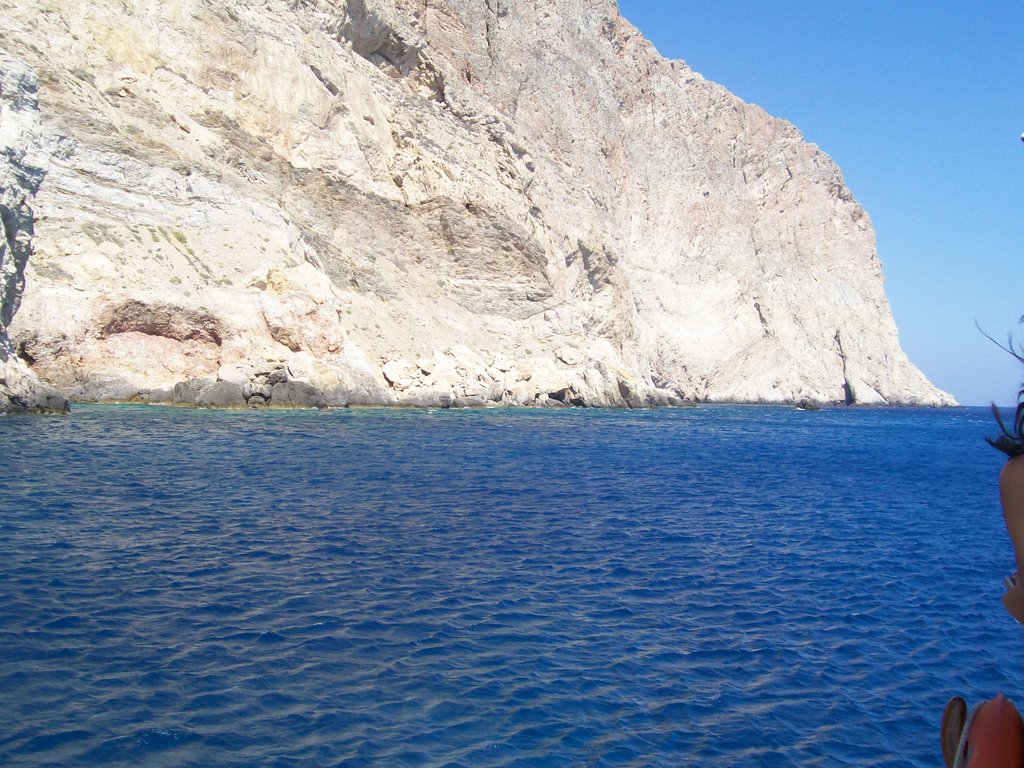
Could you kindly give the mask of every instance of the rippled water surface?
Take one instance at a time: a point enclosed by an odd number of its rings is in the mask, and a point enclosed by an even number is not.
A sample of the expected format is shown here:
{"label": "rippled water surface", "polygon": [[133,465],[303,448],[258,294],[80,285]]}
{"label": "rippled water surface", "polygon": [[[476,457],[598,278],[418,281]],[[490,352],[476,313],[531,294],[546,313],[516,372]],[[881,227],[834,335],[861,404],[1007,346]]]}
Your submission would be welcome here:
{"label": "rippled water surface", "polygon": [[1024,630],[1011,622],[997,601],[1012,556],[999,516],[996,482],[1001,457],[982,442],[992,418],[981,410],[826,410],[719,407],[653,411],[460,411],[217,412],[147,407],[79,407],[70,417],[0,418],[0,765],[298,766],[933,766],[939,764],[937,733],[942,706],[951,693],[1020,695]]}

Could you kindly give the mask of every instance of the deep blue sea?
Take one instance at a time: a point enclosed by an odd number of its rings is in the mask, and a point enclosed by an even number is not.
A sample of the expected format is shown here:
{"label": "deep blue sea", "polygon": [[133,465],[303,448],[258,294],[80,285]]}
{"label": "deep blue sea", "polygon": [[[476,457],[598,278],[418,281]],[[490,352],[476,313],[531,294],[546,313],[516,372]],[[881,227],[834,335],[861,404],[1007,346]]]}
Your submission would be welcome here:
{"label": "deep blue sea", "polygon": [[786,408],[712,406],[673,410],[211,411],[150,407],[79,406],[69,416],[0,418],[0,764],[8,766],[713,766],[937,766],[941,707],[954,692],[974,701],[1000,691],[1024,700],[1024,630],[1005,614],[998,600],[1013,558],[997,505],[1001,457],[982,440],[995,429],[987,411],[835,409],[809,413]]}

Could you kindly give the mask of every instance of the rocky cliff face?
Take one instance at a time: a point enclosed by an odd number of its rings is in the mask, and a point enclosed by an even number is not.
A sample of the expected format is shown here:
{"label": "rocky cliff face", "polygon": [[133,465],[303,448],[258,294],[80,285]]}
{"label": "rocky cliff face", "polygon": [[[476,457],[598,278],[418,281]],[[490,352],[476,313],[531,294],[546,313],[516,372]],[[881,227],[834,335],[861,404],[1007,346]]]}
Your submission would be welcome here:
{"label": "rocky cliff face", "polygon": [[464,403],[634,405],[692,400],[951,404],[905,359],[888,307],[871,224],[831,160],[786,124],[739,100],[678,62],[666,61],[620,16],[613,0],[484,0],[210,0],[124,1],[0,0],[3,55],[39,72],[42,121],[52,153],[36,199],[36,245],[12,338],[18,353],[45,380],[80,398],[249,403]]}
{"label": "rocky cliff face", "polygon": [[63,395],[41,384],[14,352],[7,330],[18,309],[25,284],[25,268],[31,254],[33,223],[32,201],[44,176],[45,155],[38,143],[38,81],[28,68],[15,62],[0,60],[0,232],[3,236],[0,240],[0,413],[24,410],[67,411],[68,405]]}

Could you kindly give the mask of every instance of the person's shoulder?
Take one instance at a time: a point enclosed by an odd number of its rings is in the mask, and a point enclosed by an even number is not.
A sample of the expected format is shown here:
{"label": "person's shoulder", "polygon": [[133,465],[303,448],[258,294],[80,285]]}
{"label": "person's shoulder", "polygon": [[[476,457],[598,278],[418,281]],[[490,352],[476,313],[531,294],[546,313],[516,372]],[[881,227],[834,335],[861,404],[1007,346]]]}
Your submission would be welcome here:
{"label": "person's shoulder", "polygon": [[1009,459],[1005,464],[1000,474],[1000,479],[1002,483],[1010,482],[1015,483],[1020,483],[1023,490],[1024,488],[1024,455],[1019,455]]}

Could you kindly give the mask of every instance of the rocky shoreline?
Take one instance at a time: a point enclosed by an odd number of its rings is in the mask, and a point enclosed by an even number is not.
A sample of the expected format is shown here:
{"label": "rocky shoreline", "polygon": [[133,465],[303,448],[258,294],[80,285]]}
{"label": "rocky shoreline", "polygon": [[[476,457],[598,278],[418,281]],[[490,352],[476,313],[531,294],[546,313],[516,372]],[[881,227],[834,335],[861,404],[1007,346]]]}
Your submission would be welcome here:
{"label": "rocky shoreline", "polygon": [[305,381],[293,379],[283,366],[244,382],[194,378],[179,382],[169,388],[138,388],[106,382],[94,389],[88,385],[72,390],[71,402],[92,403],[141,403],[183,406],[233,408],[343,408],[352,406],[418,408],[531,407],[591,407],[614,408],[681,407],[693,405],[672,391],[653,388],[634,390],[622,382],[617,393],[604,393],[599,400],[588,400],[574,388],[569,386],[524,397],[496,388],[484,393],[456,395],[449,391],[420,389],[410,392],[395,393],[379,389],[352,391],[341,389],[323,389]]}
{"label": "rocky shoreline", "polygon": [[[732,405],[776,407],[793,407],[807,412],[829,408],[857,408],[960,407],[956,405],[924,405],[919,403],[851,404],[840,401],[787,400],[735,401],[687,400],[668,390],[647,390],[642,396],[634,394],[597,404],[587,402],[569,389],[552,392],[528,402],[520,402],[480,396],[454,396],[446,392],[424,391],[404,396],[368,396],[365,392],[355,397],[345,390],[323,390],[306,382],[280,379],[257,386],[207,379],[190,379],[169,388],[126,390],[120,395],[89,396],[87,388],[78,391],[71,404],[147,405],[207,409],[248,410],[381,408],[390,409],[489,409],[518,408],[559,409],[568,408],[621,410],[629,409],[685,408]],[[36,410],[67,413],[67,406]]]}

